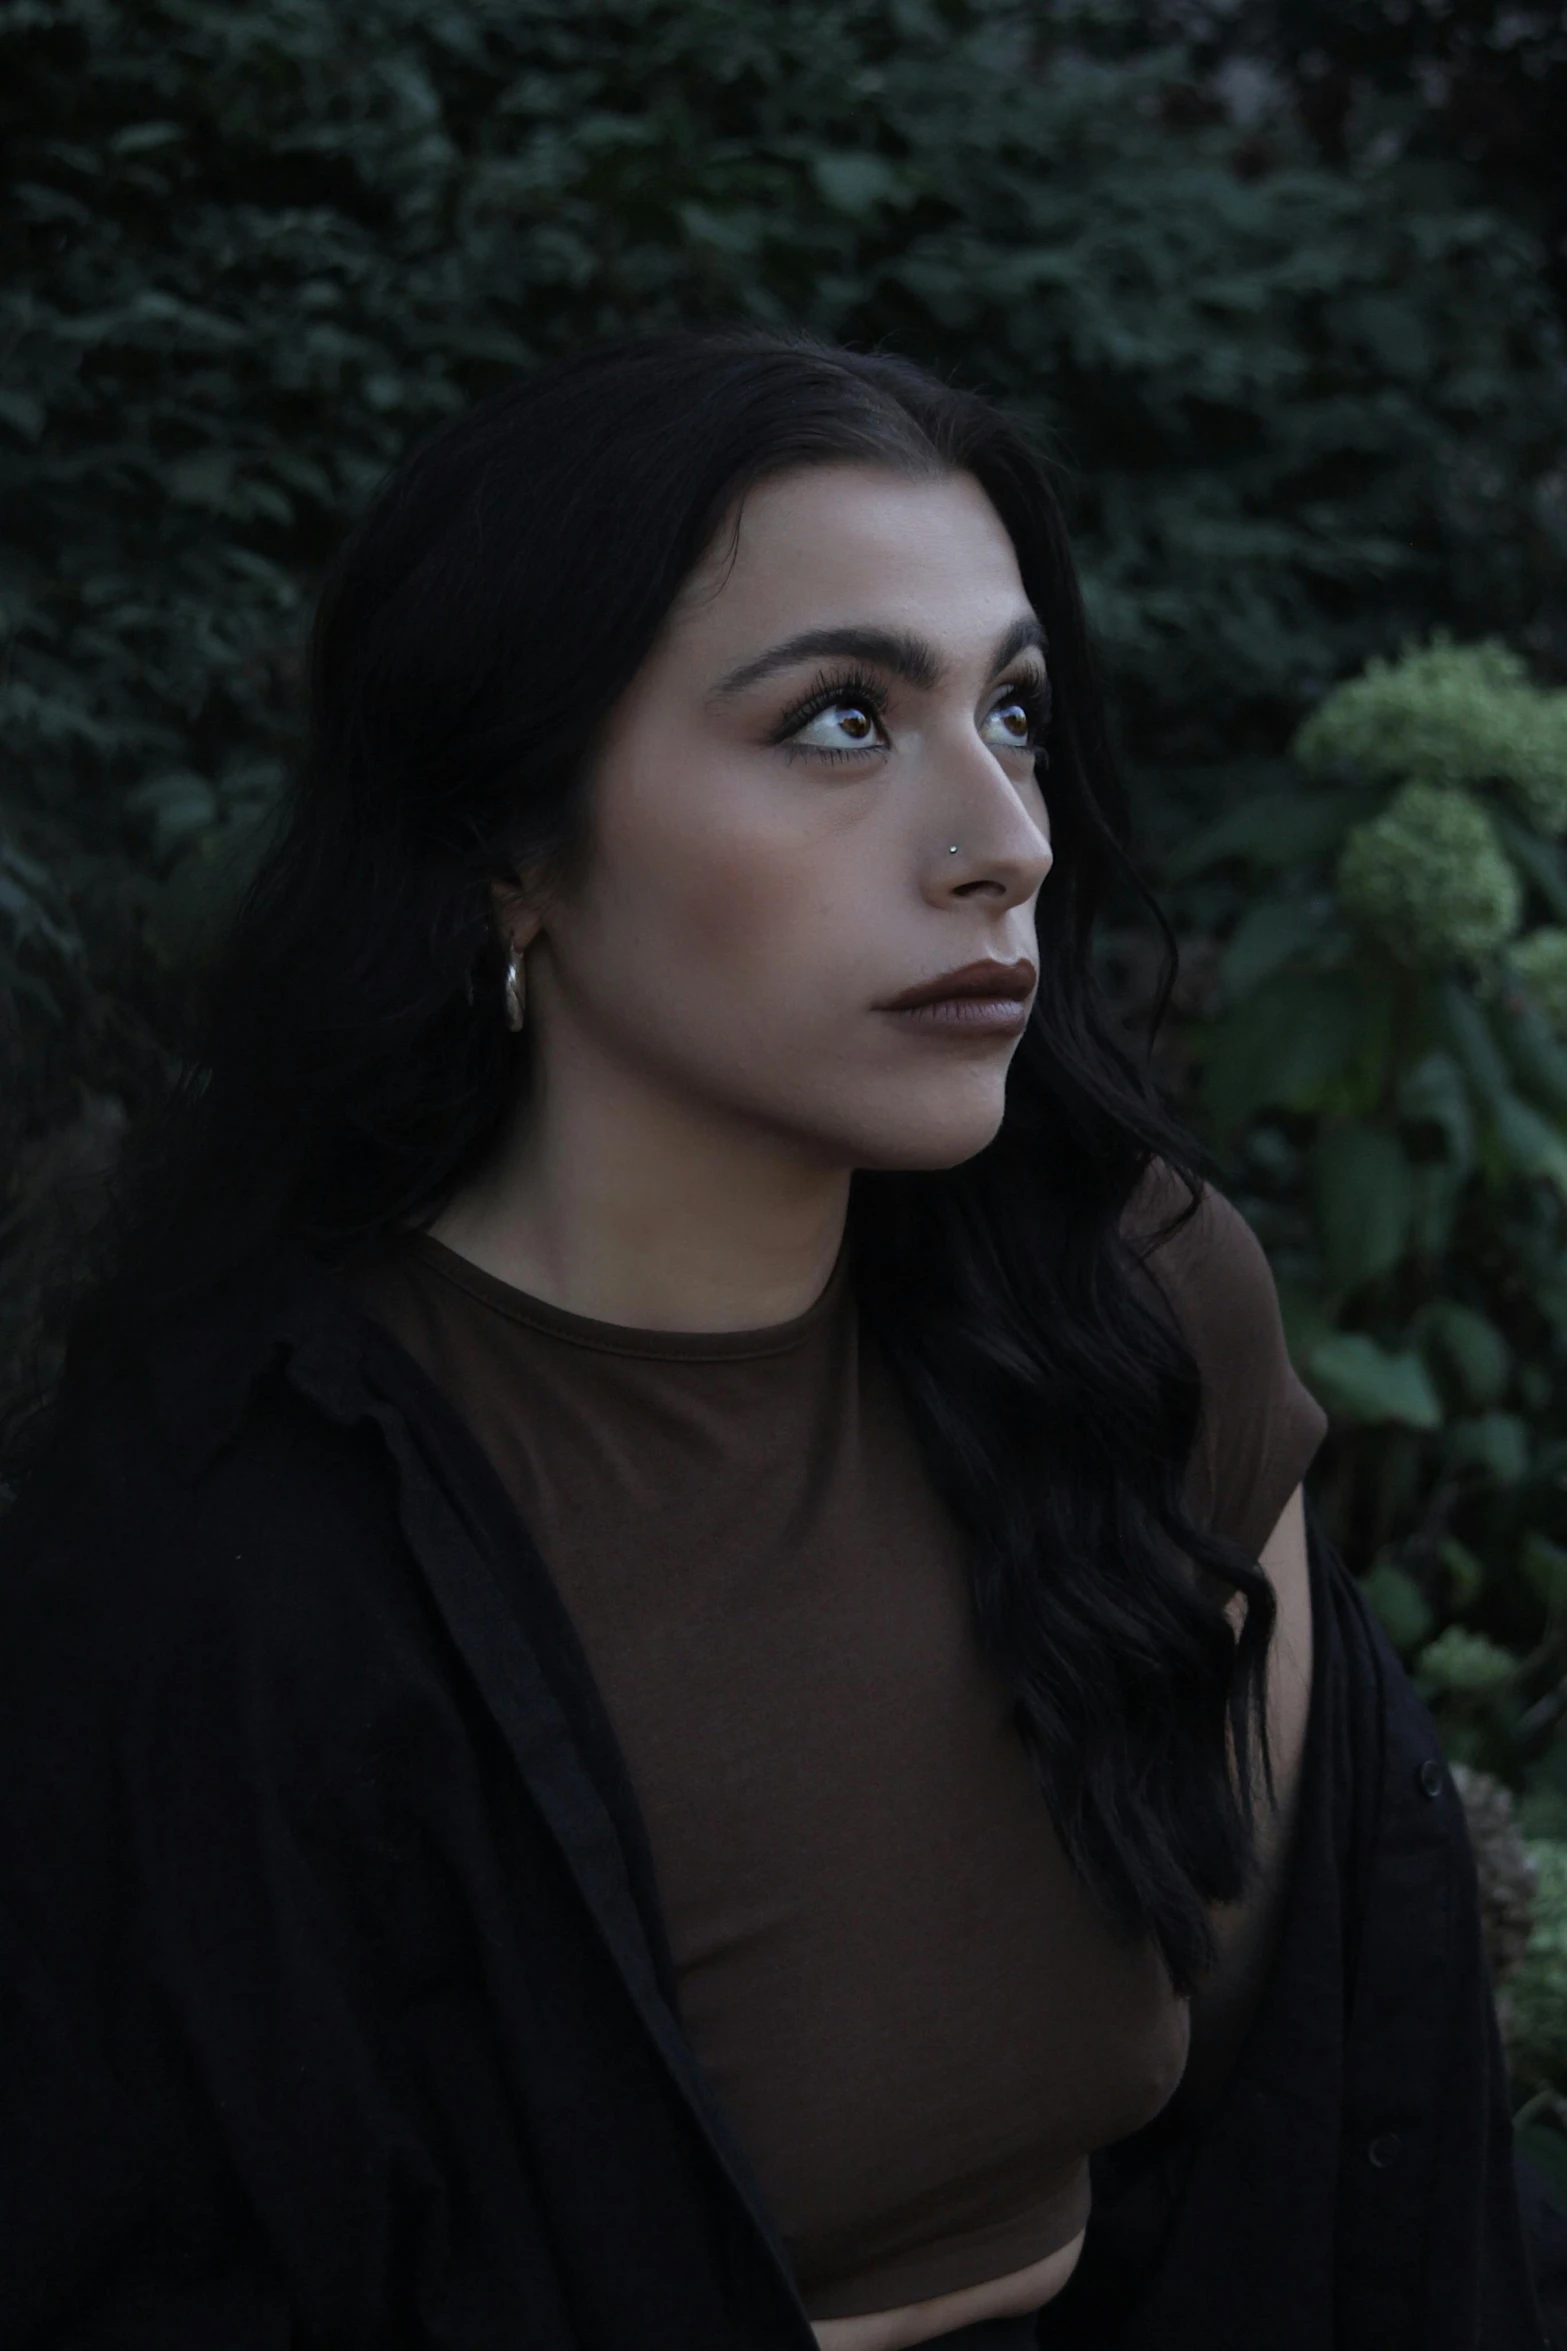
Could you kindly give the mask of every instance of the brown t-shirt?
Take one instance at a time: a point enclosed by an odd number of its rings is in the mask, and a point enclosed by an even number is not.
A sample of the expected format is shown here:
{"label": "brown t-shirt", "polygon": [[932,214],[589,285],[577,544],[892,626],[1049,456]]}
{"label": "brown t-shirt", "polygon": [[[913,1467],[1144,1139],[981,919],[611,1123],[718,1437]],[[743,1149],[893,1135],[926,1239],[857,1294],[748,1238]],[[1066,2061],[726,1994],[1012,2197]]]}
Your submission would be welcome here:
{"label": "brown t-shirt", "polygon": [[[812,2319],[859,2315],[955,2291],[1037,2262],[1075,2236],[1088,2217],[1087,2154],[1147,2121],[1173,2092],[1187,2056],[1188,2018],[1152,1945],[1129,1951],[1113,1939],[1067,1863],[1009,1717],[1005,1687],[977,1647],[959,1536],[929,1484],[886,1367],[859,1327],[846,1254],[816,1304],[788,1324],[725,1335],[649,1333],[591,1321],[532,1299],[421,1235],[351,1278],[358,1292],[453,1401],[494,1461],[569,1608],[623,1749],[648,1830],[676,1965],[683,2026],[770,2200]],[[1206,1417],[1192,1484],[1207,1524],[1260,1546],[1317,1447],[1326,1422],[1289,1367],[1266,1259],[1234,1208],[1210,1193],[1196,1225],[1154,1260],[1204,1373]]]}

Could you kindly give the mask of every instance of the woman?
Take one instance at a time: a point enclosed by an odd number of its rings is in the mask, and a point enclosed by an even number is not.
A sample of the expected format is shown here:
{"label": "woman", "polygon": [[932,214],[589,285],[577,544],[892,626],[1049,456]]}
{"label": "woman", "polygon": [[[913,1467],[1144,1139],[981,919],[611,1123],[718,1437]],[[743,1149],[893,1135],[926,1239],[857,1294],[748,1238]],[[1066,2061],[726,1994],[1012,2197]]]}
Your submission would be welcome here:
{"label": "woman", "polygon": [[[771,338],[667,336],[548,368],[446,427],[391,480],[335,569],[316,624],[308,759],[217,977],[200,1067],[123,1186],[116,1267],[77,1315],[66,1381],[4,1529],[5,2242],[0,2340],[10,2345],[526,2345],[532,2351],[1206,2341],[1536,2342],[1465,1851],[1429,1732],[1305,1517],[1301,1485],[1325,1423],[1288,1365],[1267,1266],[1095,999],[1089,938],[1125,836],[1063,531],[1038,459],[1002,415],[905,364]],[[1426,1968],[1381,2137],[1438,2101],[1451,2142],[1395,2174],[1406,2203],[1368,2207],[1338,2142],[1365,2129],[1364,2007]],[[1389,1951],[1367,1957],[1379,1853],[1411,1849],[1373,1777],[1411,1736],[1444,1817]],[[1310,2071],[1259,2096],[1280,2031]]]}

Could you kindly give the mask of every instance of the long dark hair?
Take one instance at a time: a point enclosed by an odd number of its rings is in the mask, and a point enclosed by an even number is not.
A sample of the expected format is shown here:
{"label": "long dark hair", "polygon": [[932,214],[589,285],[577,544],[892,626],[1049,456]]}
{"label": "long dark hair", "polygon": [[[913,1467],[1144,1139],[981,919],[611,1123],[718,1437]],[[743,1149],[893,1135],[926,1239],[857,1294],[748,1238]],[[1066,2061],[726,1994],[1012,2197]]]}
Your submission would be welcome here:
{"label": "long dark hair", "polygon": [[[750,484],[789,467],[841,460],[977,477],[1012,537],[1025,588],[1046,629],[1055,700],[1047,782],[1056,863],[1037,904],[1041,979],[995,1141],[944,1173],[859,1172],[852,1181],[849,1242],[862,1311],[895,1371],[934,1483],[969,1535],[977,1628],[1014,1694],[1015,1721],[1068,1853],[1122,1930],[1154,1935],[1183,1991],[1213,1958],[1207,1906],[1240,1894],[1252,1870],[1251,1769],[1267,1749],[1260,1697],[1273,1596],[1255,1561],[1191,1523],[1181,1495],[1201,1400],[1192,1356],[1139,1269],[1122,1219],[1148,1177],[1183,1204],[1155,1228],[1162,1236],[1195,1210],[1197,1157],[1098,998],[1089,958],[1092,923],[1117,875],[1139,890],[1065,533],[1044,462],[1009,418],[900,359],[831,349],[799,337],[663,334],[590,352],[512,384],[437,432],[390,479],[338,558],[321,598],[311,648],[309,745],[277,832],[213,974],[203,1036],[168,1111],[129,1156],[117,1187],[105,1271],[74,1312],[56,1413],[67,1419],[150,1335],[290,1243],[337,1267],[434,1217],[488,1156],[526,1072],[526,1045],[505,1028],[490,882],[522,865],[569,875],[590,852],[583,782],[598,725],[642,664],[679,588]],[[1246,1602],[1238,1640],[1220,1602],[1238,1590]]]}

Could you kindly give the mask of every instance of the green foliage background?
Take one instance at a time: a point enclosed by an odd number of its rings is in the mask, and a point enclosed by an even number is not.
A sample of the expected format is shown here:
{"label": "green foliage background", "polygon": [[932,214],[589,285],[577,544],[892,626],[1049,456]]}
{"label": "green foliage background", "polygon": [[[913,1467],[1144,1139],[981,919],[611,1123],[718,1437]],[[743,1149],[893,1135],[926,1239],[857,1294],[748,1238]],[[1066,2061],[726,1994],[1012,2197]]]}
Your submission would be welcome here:
{"label": "green foliage background", "polygon": [[[295,741],[300,644],[314,579],[345,527],[410,440],[512,370],[610,332],[662,323],[758,319],[905,350],[1021,409],[1057,451],[1153,874],[1183,938],[1185,977],[1159,1067],[1271,1251],[1299,1365],[1334,1417],[1316,1482],[1330,1521],[1463,1755],[1522,1789],[1537,1834],[1567,1833],[1567,940],[1567,764],[1549,699],[1567,672],[1567,466],[1563,422],[1564,202],[1555,160],[1567,57],[1560,9],[1462,5],[1119,6],[1105,0],[299,0],[0,0],[0,1387],[50,1360],[46,1262],[77,1244],[95,1170],[168,1073],[203,956],[244,874]],[[1134,1023],[1146,997],[1152,943],[1129,907],[1107,932],[1104,974]],[[1346,696],[1332,690],[1409,645],[1428,652]]]}

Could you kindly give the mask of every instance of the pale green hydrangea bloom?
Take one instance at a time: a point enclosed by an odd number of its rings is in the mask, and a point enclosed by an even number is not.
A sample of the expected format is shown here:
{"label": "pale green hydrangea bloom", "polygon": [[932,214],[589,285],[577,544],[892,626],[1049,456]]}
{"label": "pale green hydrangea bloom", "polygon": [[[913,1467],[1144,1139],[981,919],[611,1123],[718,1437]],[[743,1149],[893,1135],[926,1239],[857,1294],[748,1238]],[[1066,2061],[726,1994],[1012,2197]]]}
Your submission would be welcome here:
{"label": "pale green hydrangea bloom", "polygon": [[1539,829],[1554,835],[1567,829],[1567,692],[1533,686],[1521,657],[1495,641],[1459,646],[1440,635],[1428,646],[1407,651],[1396,663],[1373,657],[1362,674],[1335,689],[1301,727],[1292,746],[1297,760],[1313,771],[1341,761],[1372,781],[1415,780],[1452,788],[1487,783],[1504,785]]}
{"label": "pale green hydrangea bloom", "polygon": [[1567,1844],[1554,1840],[1526,1840],[1526,1848],[1535,1865],[1534,1922],[1524,1957],[1507,1984],[1509,2066],[1516,2095],[1525,2097],[1541,2088],[1567,2085]]}
{"label": "pale green hydrangea bloom", "polygon": [[1404,963],[1419,966],[1487,958],[1516,932],[1521,917],[1522,889],[1484,810],[1465,792],[1425,782],[1411,782],[1398,791],[1380,815],[1351,829],[1340,858],[1337,880],[1342,903],[1350,918]]}
{"label": "pale green hydrangea bloom", "polygon": [[1545,1015],[1557,1029],[1567,1035],[1567,929],[1544,926],[1528,934],[1511,949],[1511,960]]}
{"label": "pale green hydrangea bloom", "polygon": [[1423,1650],[1416,1664],[1416,1684],[1426,1695],[1442,1692],[1477,1695],[1499,1686],[1513,1675],[1518,1661],[1505,1649],[1482,1634],[1451,1624]]}

